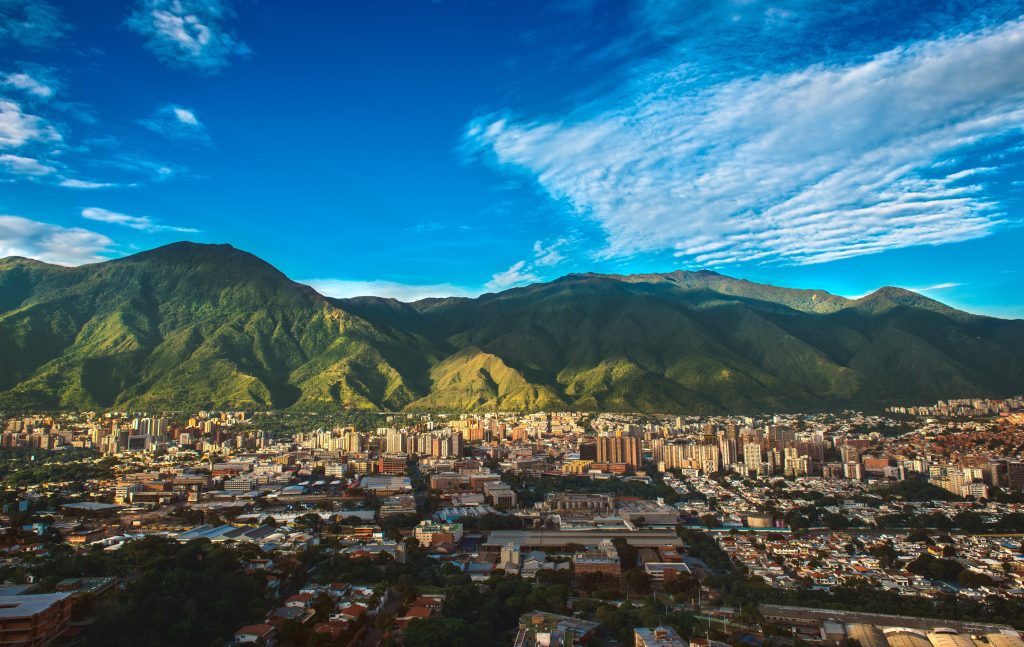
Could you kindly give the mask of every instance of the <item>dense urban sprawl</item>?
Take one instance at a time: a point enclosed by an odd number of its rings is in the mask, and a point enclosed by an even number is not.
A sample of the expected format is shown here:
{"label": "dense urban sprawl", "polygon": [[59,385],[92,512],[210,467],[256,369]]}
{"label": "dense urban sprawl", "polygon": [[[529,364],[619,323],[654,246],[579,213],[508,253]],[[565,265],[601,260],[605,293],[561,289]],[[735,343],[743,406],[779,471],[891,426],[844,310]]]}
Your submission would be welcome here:
{"label": "dense urban sprawl", "polygon": [[883,417],[859,414],[685,417],[574,413],[423,414],[224,412],[116,412],[18,416],[4,420],[0,456],[4,518],[0,644],[75,644],[450,645],[689,644],[859,644],[863,647],[1023,647],[1018,631],[1024,627],[1024,402],[963,400],[889,409]]}

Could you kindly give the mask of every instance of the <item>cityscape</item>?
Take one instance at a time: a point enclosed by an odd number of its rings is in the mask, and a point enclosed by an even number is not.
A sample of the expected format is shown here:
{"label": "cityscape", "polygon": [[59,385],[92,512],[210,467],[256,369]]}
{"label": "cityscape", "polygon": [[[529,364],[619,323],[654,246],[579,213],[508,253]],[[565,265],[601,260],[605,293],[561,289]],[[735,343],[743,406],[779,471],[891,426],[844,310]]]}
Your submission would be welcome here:
{"label": "cityscape", "polygon": [[1024,0],[0,0],[0,647],[1024,647]]}
{"label": "cityscape", "polygon": [[[471,638],[521,646],[564,644],[843,644],[1013,647],[1019,644],[1024,595],[1024,397],[1001,400],[953,400],[870,415],[853,412],[748,416],[678,416],[567,412],[455,414],[319,413],[254,411],[88,412],[10,417],[3,421],[4,591],[0,635],[47,645],[82,632],[124,631],[121,622],[146,637],[148,597],[171,595],[161,574],[149,581],[136,570],[155,561],[170,569],[197,569],[193,560],[224,559],[232,581],[209,584],[239,598],[234,609],[210,622],[236,621],[238,626],[170,626],[178,642],[204,641],[225,630],[236,645],[434,644]],[[122,601],[112,618],[99,609],[105,598]]]}

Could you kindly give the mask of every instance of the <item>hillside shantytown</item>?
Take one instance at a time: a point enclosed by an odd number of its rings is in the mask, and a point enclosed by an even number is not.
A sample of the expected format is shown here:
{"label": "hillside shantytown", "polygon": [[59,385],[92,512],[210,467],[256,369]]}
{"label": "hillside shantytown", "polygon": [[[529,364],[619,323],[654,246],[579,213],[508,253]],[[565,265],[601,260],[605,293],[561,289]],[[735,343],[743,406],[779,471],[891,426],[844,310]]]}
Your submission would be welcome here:
{"label": "hillside shantytown", "polygon": [[513,644],[517,645],[861,645],[865,647],[1021,647],[1024,608],[1024,397],[1001,400],[960,400],[892,408],[882,416],[857,413],[709,417],[567,412],[418,414],[227,411],[70,413],[20,416],[2,420],[3,531],[1,545],[0,644],[154,644],[365,645]]}

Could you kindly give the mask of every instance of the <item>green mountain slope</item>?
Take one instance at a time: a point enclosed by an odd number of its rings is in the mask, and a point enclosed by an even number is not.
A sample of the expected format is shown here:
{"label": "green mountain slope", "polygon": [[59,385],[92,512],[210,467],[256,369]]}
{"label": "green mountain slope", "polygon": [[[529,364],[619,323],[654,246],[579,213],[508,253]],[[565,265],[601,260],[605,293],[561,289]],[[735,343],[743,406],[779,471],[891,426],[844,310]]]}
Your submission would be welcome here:
{"label": "green mountain slope", "polygon": [[260,259],[226,246],[205,246],[182,243],[98,265],[65,268],[14,260],[0,267],[0,294],[5,295],[0,320],[0,406],[7,408],[170,408],[190,406],[238,406],[287,407],[299,402],[345,404],[360,407],[400,407],[413,398],[399,373],[380,352],[393,344],[415,347],[408,335],[382,330],[340,309],[309,288],[294,283]]}
{"label": "green mountain slope", "polygon": [[[574,408],[621,410],[702,412],[831,409],[851,406],[876,409],[890,403],[979,395],[1003,396],[1020,392],[1024,386],[1024,322],[969,315],[909,291],[887,287],[856,301],[821,292],[760,285],[704,271],[628,276],[583,274],[473,299],[437,300],[405,304],[369,298],[340,301],[339,305],[382,325],[398,325],[454,352],[467,347],[502,359],[504,364]],[[431,406],[461,408],[463,399],[432,393]]]}
{"label": "green mountain slope", "polygon": [[1001,396],[1024,391],[1024,323],[971,315],[899,288],[885,288],[856,301],[821,292],[760,285],[706,271],[627,276],[582,274],[472,299],[431,299],[409,304],[383,298],[329,299],[289,279],[259,258],[227,246],[180,243],[117,260],[70,269],[18,258],[0,259],[0,408],[7,410],[74,408],[170,409],[200,407],[353,407],[387,410],[525,410],[567,408],[677,412],[741,412],[869,407],[961,396]]}

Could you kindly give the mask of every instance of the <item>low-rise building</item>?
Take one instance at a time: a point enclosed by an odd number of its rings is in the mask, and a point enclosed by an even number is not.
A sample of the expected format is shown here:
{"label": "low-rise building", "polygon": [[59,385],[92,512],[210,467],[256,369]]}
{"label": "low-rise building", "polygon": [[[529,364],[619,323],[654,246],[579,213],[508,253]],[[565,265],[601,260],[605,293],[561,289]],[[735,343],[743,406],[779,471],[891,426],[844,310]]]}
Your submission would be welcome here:
{"label": "low-rise building", "polygon": [[666,626],[658,626],[660,627],[646,628],[638,627],[634,629],[634,647],[689,647],[689,642],[684,639],[678,634],[674,628]]}
{"label": "low-rise building", "polygon": [[31,595],[0,595],[0,645],[33,647],[47,645],[66,629],[70,620],[74,600],[72,592],[60,592],[56,593]]}
{"label": "low-rise building", "polygon": [[428,521],[421,521],[415,528],[414,536],[422,547],[429,547],[444,544],[457,545],[461,540],[463,536],[463,525],[460,523],[435,523]]}

